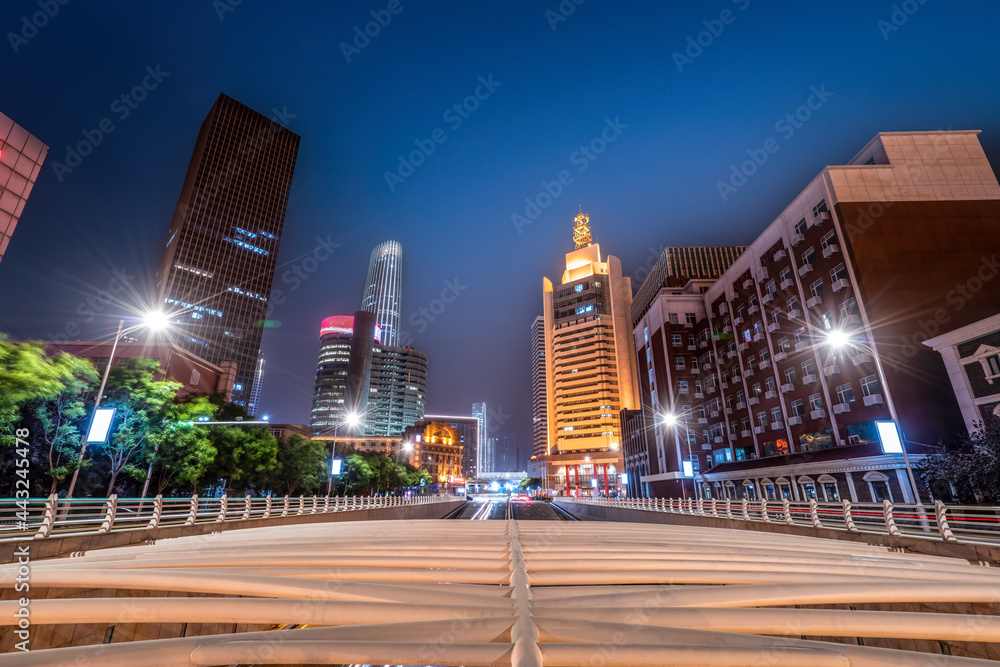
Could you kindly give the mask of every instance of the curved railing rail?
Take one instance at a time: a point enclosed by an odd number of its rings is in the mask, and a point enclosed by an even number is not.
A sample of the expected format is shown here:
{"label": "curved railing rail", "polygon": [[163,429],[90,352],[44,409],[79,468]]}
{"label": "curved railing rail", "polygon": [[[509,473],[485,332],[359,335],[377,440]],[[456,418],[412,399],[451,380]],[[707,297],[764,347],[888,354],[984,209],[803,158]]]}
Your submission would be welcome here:
{"label": "curved railing rail", "polygon": [[696,515],[757,522],[780,523],[848,531],[907,536],[963,543],[1000,544],[1000,507],[946,505],[938,500],[932,505],[894,504],[886,500],[881,503],[823,502],[812,500],[808,502],[729,500],[615,498],[558,498],[560,502],[572,502],[649,511]]}
{"label": "curved railing rail", "polygon": [[107,498],[0,498],[0,541],[36,539],[49,537],[101,533],[116,531],[223,522],[307,514],[319,514],[377,508],[388,508],[454,500],[455,496],[409,496],[342,497],[334,496],[290,497],[239,497],[204,498],[194,495],[189,497],[121,498],[114,496]]}

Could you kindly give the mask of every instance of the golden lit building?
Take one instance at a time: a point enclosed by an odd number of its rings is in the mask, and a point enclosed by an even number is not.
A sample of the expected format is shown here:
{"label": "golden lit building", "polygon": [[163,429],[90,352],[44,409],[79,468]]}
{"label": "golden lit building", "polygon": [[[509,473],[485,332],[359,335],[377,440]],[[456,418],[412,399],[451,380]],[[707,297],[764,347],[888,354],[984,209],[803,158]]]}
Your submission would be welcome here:
{"label": "golden lit building", "polygon": [[403,451],[410,451],[410,463],[416,467],[427,471],[436,483],[449,486],[460,486],[464,484],[462,473],[462,454],[463,448],[458,430],[446,423],[421,421],[407,428],[403,434]]}
{"label": "golden lit building", "polygon": [[548,435],[546,464],[549,487],[573,495],[593,495],[614,493],[619,485],[619,473],[624,471],[619,416],[621,410],[638,408],[634,345],[631,334],[630,306],[632,293],[630,278],[623,276],[619,259],[613,256],[602,258],[599,245],[592,242],[588,216],[581,212],[574,220],[573,235],[575,250],[565,255],[565,270],[558,286],[543,278],[543,297]]}

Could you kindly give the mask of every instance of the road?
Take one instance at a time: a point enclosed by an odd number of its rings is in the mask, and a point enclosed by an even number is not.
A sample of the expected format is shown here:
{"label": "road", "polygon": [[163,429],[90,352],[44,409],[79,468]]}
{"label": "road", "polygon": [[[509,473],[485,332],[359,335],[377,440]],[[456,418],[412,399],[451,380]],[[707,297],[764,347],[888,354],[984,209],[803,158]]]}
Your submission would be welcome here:
{"label": "road", "polygon": [[525,501],[521,500],[509,502],[504,498],[477,498],[471,501],[455,518],[461,520],[487,520],[492,519],[503,520],[512,518],[518,520],[544,520],[557,521],[573,519],[557,510],[548,502]]}

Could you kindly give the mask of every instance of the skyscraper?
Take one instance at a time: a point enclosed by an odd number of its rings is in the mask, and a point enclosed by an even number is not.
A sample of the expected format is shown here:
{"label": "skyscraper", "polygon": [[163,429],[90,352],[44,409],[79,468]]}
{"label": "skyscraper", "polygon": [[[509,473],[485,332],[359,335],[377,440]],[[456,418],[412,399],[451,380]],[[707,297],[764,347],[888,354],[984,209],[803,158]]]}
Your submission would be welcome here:
{"label": "skyscraper", "polygon": [[255,416],[258,411],[265,360],[262,355],[259,355],[257,364],[254,375],[253,383],[247,410],[248,416]]}
{"label": "skyscraper", "polygon": [[401,315],[401,300],[402,248],[398,242],[389,240],[379,244],[372,251],[362,303],[363,309],[376,315],[376,323],[382,328],[382,344],[395,347],[399,345],[399,334]]}
{"label": "skyscraper", "polygon": [[536,458],[545,457],[548,440],[546,397],[545,333],[544,319],[541,315],[533,320],[531,327],[531,367],[532,427],[532,448],[531,455]]}
{"label": "skyscraper", "polygon": [[630,323],[631,280],[623,276],[619,259],[611,255],[602,261],[599,245],[590,240],[589,216],[581,212],[573,221],[575,250],[565,255],[565,269],[559,287],[543,277],[543,285],[548,439],[547,463],[549,484],[564,489],[567,495],[592,495],[599,489],[606,494],[617,488],[618,474],[623,468],[619,414],[622,408],[634,409],[638,405],[634,348]]}
{"label": "skyscraper", "polygon": [[493,471],[490,462],[491,458],[488,451],[487,410],[485,402],[477,402],[472,404],[472,416],[479,420],[478,444],[478,452],[477,456],[478,464],[478,473],[489,472]]}
{"label": "skyscraper", "polygon": [[237,366],[232,403],[244,406],[249,402],[297,154],[300,137],[222,93],[216,101],[201,128],[183,185],[157,276],[159,299],[183,333],[177,343],[214,364],[232,360]]}
{"label": "skyscraper", "polygon": [[364,435],[372,436],[398,436],[408,427],[424,418],[426,398],[427,370],[427,354],[412,348],[375,344],[369,386],[369,393]]}
{"label": "skyscraper", "polygon": [[4,114],[0,112],[0,260],[1,262],[27,199],[32,189],[42,164],[50,148]]}
{"label": "skyscraper", "polygon": [[[320,336],[321,343],[318,360],[310,425],[314,432],[325,435],[330,434],[345,435],[347,430],[338,430],[347,423],[346,415],[355,414],[362,394],[367,398],[373,348],[377,331],[366,337],[359,332],[363,327],[356,327],[356,316],[340,315],[325,318],[321,323]],[[368,361],[366,371],[363,361],[366,356]],[[372,316],[362,310],[363,315]]]}

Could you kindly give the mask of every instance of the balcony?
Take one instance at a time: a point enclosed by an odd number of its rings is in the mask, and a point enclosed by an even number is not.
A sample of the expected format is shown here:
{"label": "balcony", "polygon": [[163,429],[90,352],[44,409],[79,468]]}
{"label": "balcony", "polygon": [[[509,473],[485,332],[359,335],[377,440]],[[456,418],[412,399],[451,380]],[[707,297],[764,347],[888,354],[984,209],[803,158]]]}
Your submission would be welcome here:
{"label": "balcony", "polygon": [[779,421],[780,422],[773,422],[770,424],[771,428],[771,430],[776,431],[784,430],[785,426],[784,427],[784,423]]}
{"label": "balcony", "polygon": [[753,282],[752,279],[748,278],[742,284],[743,289],[749,289],[753,286]]}
{"label": "balcony", "polygon": [[702,340],[698,342],[698,347],[701,349],[706,349],[708,346],[708,341],[706,340]]}
{"label": "balcony", "polygon": [[765,399],[771,400],[777,398],[777,392],[773,390],[769,390],[765,392]]}
{"label": "balcony", "polygon": [[745,342],[741,343],[737,346],[738,351],[745,352],[748,350],[748,344]]}
{"label": "balcony", "polygon": [[731,334],[733,331],[732,327],[729,325],[725,325],[722,330],[724,334]]}
{"label": "balcony", "polygon": [[734,374],[732,378],[733,383],[739,383],[741,379],[739,375],[735,373]]}
{"label": "balcony", "polygon": [[822,250],[822,254],[824,258],[828,258],[840,251],[839,245],[835,244],[829,244]]}
{"label": "balcony", "polygon": [[785,383],[787,384],[782,384],[780,388],[782,393],[792,393],[795,389],[794,384],[790,383]]}
{"label": "balcony", "polygon": [[814,296],[809,298],[806,302],[807,308],[811,309],[816,307],[822,304],[822,298],[819,296]]}
{"label": "balcony", "polygon": [[832,406],[832,410],[833,414],[842,414],[850,412],[850,403],[839,403]]}
{"label": "balcony", "polygon": [[694,397],[696,399],[704,399],[704,393],[702,392],[695,392]]}
{"label": "balcony", "polygon": [[754,342],[759,342],[763,341],[764,337],[762,333],[757,333],[753,335],[752,340]]}
{"label": "balcony", "polygon": [[772,323],[767,326],[767,332],[770,333],[774,333],[778,331],[780,327],[779,323]]}
{"label": "balcony", "polygon": [[840,370],[839,365],[834,364],[824,367],[824,376],[829,377],[835,375],[840,374]]}
{"label": "balcony", "polygon": [[706,424],[708,423],[708,419],[703,417],[697,419],[697,423],[700,424]]}
{"label": "balcony", "polygon": [[781,350],[775,353],[774,358],[775,362],[779,362],[783,361],[787,359],[787,355],[785,351]]}
{"label": "balcony", "polygon": [[808,341],[804,340],[800,340],[795,342],[794,347],[795,351],[800,351],[805,348],[809,345]]}
{"label": "balcony", "polygon": [[688,351],[696,351],[696,346],[692,344],[693,345],[688,345],[687,348]]}
{"label": "balcony", "polygon": [[755,426],[753,430],[755,434],[763,434],[766,430],[764,426]]}
{"label": "balcony", "polygon": [[723,302],[721,303],[720,303],[718,308],[720,315],[725,314],[729,312],[729,308],[728,304],[729,303]]}
{"label": "balcony", "polygon": [[884,404],[883,398],[881,394],[873,394],[866,396],[864,396],[863,401],[865,406],[880,406]]}
{"label": "balcony", "polygon": [[780,249],[774,253],[773,260],[776,261],[781,261],[788,255],[784,249]]}
{"label": "balcony", "polygon": [[715,386],[708,386],[705,391],[709,394],[713,394],[717,391],[716,390]]}
{"label": "balcony", "polygon": [[725,415],[732,415],[734,411],[734,409],[730,407],[725,407],[723,411]]}
{"label": "balcony", "polygon": [[709,414],[709,418],[714,419],[719,418],[720,414],[718,411],[710,411]]}
{"label": "balcony", "polygon": [[733,320],[733,324],[737,326],[739,326],[743,324],[745,320],[742,316],[736,316]]}
{"label": "balcony", "polygon": [[852,356],[852,361],[853,365],[858,366],[865,363],[872,363],[872,356],[867,353],[860,353]]}
{"label": "balcony", "polygon": [[797,233],[791,236],[791,244],[794,248],[804,241],[804,234]]}
{"label": "balcony", "polygon": [[790,308],[788,312],[788,318],[793,319],[800,318],[802,314],[801,310],[797,308]]}
{"label": "balcony", "polygon": [[813,267],[811,263],[805,263],[799,267],[798,271],[799,277],[804,277],[813,271]]}
{"label": "balcony", "polygon": [[817,217],[816,215],[816,222],[813,224],[819,225],[823,223],[832,219],[831,215],[829,211],[821,211]]}
{"label": "balcony", "polygon": [[743,371],[744,375],[745,378],[749,378],[753,377],[755,372],[753,368],[748,368]]}
{"label": "balcony", "polygon": [[750,430],[741,430],[740,435],[740,437],[747,438],[751,437],[751,435],[752,435]]}
{"label": "balcony", "polygon": [[801,425],[802,423],[802,416],[793,416],[788,419],[788,423],[790,426]]}
{"label": "balcony", "polygon": [[808,374],[803,376],[802,380],[803,384],[808,385],[815,384],[817,381],[817,376],[814,374]]}
{"label": "balcony", "polygon": [[770,361],[766,360],[762,360],[759,365],[760,370],[764,370],[768,369],[772,366],[771,365]]}
{"label": "balcony", "polygon": [[734,359],[738,356],[736,350],[729,350],[726,355],[728,359]]}
{"label": "balcony", "polygon": [[695,375],[699,375],[701,372],[700,368],[696,367],[698,366],[694,366],[690,369],[690,373]]}
{"label": "balcony", "polygon": [[855,314],[849,314],[845,316],[842,316],[840,322],[841,326],[860,326],[861,321],[859,316]]}
{"label": "balcony", "polygon": [[710,362],[703,363],[702,366],[702,370],[708,371],[712,370],[713,366],[713,363],[709,361]]}
{"label": "balcony", "polygon": [[752,305],[748,310],[748,314],[750,315],[754,315],[759,313],[760,312],[760,308],[756,305]]}
{"label": "balcony", "polygon": [[810,412],[810,418],[815,420],[818,419],[822,419],[826,417],[824,409],[817,409]]}
{"label": "balcony", "polygon": [[785,278],[787,279],[782,280],[779,287],[783,290],[791,289],[794,285],[794,281],[790,278]]}
{"label": "balcony", "polygon": [[755,396],[751,396],[748,400],[748,404],[751,406],[759,405],[760,401],[759,397]]}
{"label": "balcony", "polygon": [[774,301],[774,297],[773,293],[767,293],[762,296],[762,304],[767,305]]}
{"label": "balcony", "polygon": [[717,444],[720,444],[724,442],[725,438],[724,436],[718,436],[714,437],[713,442]]}
{"label": "balcony", "polygon": [[760,268],[755,275],[758,282],[762,282],[766,280],[768,276],[766,269]]}
{"label": "balcony", "polygon": [[846,289],[850,286],[848,280],[844,279],[839,279],[832,284],[832,290],[835,292],[839,292]]}

